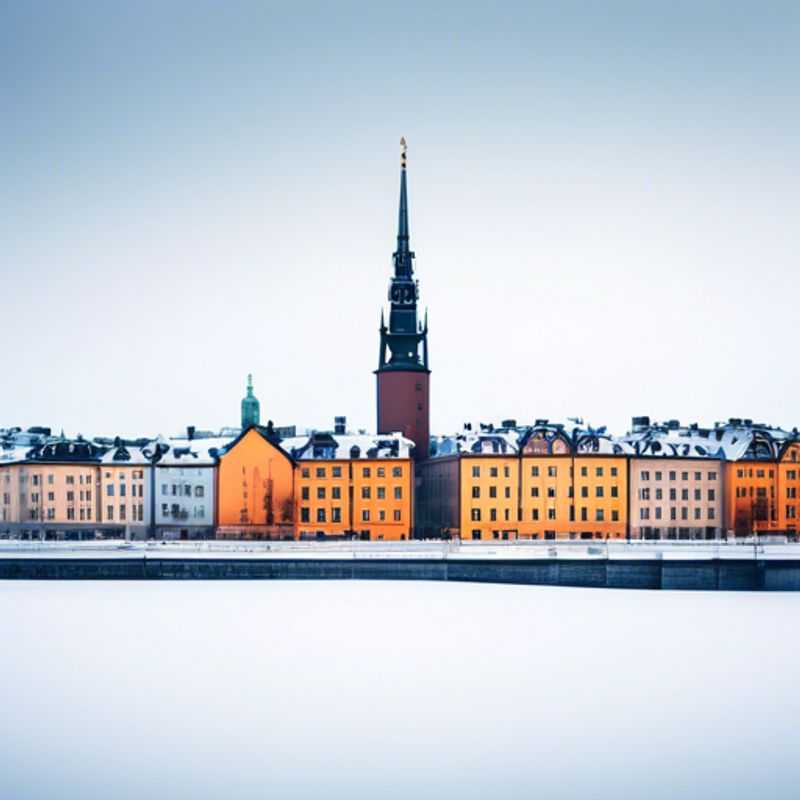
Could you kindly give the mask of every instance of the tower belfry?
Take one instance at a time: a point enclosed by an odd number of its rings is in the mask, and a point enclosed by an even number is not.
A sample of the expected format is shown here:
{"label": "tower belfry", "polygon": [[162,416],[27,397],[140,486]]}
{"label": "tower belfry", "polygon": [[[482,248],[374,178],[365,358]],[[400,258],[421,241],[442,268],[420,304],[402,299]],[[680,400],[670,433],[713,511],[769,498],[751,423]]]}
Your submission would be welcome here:
{"label": "tower belfry", "polygon": [[404,137],[401,141],[401,167],[397,243],[393,258],[393,275],[390,281],[388,297],[390,307],[388,327],[381,312],[379,363],[377,371],[377,393],[378,433],[400,432],[415,442],[415,455],[417,459],[427,458],[429,446],[429,376],[427,336],[427,313],[423,325],[418,318],[419,286],[414,277],[413,265],[415,254],[410,248],[407,178],[407,146]]}
{"label": "tower belfry", "polygon": [[244,430],[254,425],[258,425],[260,421],[260,404],[253,392],[253,387],[252,374],[248,374],[247,379],[247,392],[246,396],[241,403],[241,427]]}

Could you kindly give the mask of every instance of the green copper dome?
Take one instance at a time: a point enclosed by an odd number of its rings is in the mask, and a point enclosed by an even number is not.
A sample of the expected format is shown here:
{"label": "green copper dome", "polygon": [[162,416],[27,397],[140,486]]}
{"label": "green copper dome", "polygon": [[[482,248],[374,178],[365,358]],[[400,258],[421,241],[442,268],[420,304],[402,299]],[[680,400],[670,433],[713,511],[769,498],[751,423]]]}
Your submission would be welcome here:
{"label": "green copper dome", "polygon": [[248,428],[254,425],[258,425],[260,421],[260,403],[253,393],[252,375],[248,375],[247,384],[247,394],[241,403],[241,426],[243,430]]}

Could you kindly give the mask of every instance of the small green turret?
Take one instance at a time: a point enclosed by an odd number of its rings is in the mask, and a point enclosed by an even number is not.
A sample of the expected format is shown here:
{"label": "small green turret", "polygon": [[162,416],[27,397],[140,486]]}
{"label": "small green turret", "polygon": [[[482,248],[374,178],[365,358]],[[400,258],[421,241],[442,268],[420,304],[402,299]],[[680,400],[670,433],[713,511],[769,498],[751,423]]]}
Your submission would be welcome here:
{"label": "small green turret", "polygon": [[252,375],[249,374],[247,380],[247,394],[241,403],[241,427],[244,430],[254,425],[258,425],[260,421],[260,403],[253,393]]}

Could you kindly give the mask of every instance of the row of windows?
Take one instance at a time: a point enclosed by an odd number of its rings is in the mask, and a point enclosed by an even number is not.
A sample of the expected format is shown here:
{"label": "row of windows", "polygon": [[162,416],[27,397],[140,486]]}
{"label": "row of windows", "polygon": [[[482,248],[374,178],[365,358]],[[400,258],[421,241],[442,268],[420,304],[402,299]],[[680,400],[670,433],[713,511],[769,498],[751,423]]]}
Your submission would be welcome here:
{"label": "row of windows", "polygon": [[[644,470],[640,472],[640,480],[649,482],[651,474],[649,470]],[[711,481],[717,480],[718,474],[716,471],[707,471],[707,479]],[[662,471],[653,471],[654,481],[661,481],[663,476]],[[677,481],[677,471],[668,471],[669,481]],[[694,480],[699,481],[703,480],[703,473],[699,471],[694,471]],[[681,481],[688,481],[690,472],[686,471],[681,471]]]}
{"label": "row of windows", "polygon": [[[610,510],[610,518],[606,516],[605,509],[594,509],[594,521],[601,522],[609,521],[614,522],[620,522],[620,512],[616,509]],[[482,522],[482,510],[474,507],[471,511],[471,521],[476,522]],[[589,521],[589,509],[581,506],[578,510],[580,521]],[[557,508],[547,508],[546,513],[546,520],[557,520]],[[492,507],[489,511],[489,521],[499,521],[498,509]],[[512,510],[506,507],[502,512],[503,521],[512,521]],[[534,507],[531,511],[531,521],[540,521],[540,509]],[[576,522],[576,509],[573,505],[569,507],[569,521]],[[518,521],[522,521],[520,511],[514,517],[520,516]]]}
{"label": "row of windows", "polygon": [[[558,466],[554,465],[549,465],[546,469],[546,473],[548,477],[557,477],[558,473]],[[481,475],[481,467],[478,465],[472,465],[472,477],[479,478]],[[537,465],[531,465],[531,477],[540,477],[540,467]],[[489,477],[499,477],[499,467],[495,466],[489,468]],[[598,466],[594,468],[594,473],[596,477],[604,477],[604,467]],[[580,466],[580,475],[588,478],[589,470],[588,466]],[[614,466],[609,468],[609,473],[611,477],[618,477],[618,468]],[[503,477],[510,478],[510,467],[507,465],[503,465]],[[573,477],[574,471],[572,466],[568,466],[569,477]]]}
{"label": "row of windows", "polygon": [[[330,509],[330,523],[341,523],[342,519],[342,509],[339,507],[334,507]],[[300,512],[300,522],[307,523],[311,522],[311,509],[307,507],[301,507]],[[327,523],[327,510],[319,507],[316,511],[316,523]],[[361,513],[361,522],[367,522],[371,521],[371,514],[369,509],[364,509]],[[393,512],[393,519],[396,523],[402,521],[402,511],[396,508]],[[387,518],[385,510],[381,509],[378,513],[376,521],[384,522]]]}
{"label": "row of windows", "polygon": [[[189,513],[188,509],[184,509],[178,504],[161,503],[161,512],[162,516],[171,516],[176,518],[185,519],[189,517]],[[192,516],[195,518],[201,518],[205,516],[205,507],[202,505],[192,507]]]}
{"label": "row of windows", "polygon": [[[643,501],[647,501],[651,500],[651,488],[641,488],[638,493],[639,499]],[[687,487],[680,490],[680,499],[687,502],[690,498],[690,491]],[[669,488],[668,493],[669,501],[676,501],[678,498],[678,490],[674,488]],[[708,502],[716,502],[716,490],[712,488],[707,490],[707,498]],[[693,497],[695,501],[702,501],[702,488],[695,488],[693,491]],[[654,499],[658,501],[663,499],[664,493],[661,488],[654,489]]]}
{"label": "row of windows", "polygon": [[[650,513],[651,509],[643,506],[640,510],[640,520],[649,520],[651,517]],[[680,508],[680,519],[685,520],[689,520],[689,508],[684,506]],[[674,507],[669,507],[669,519],[674,520],[678,520],[678,508]],[[662,507],[657,507],[653,509],[653,518],[657,520],[662,520]],[[698,520],[703,518],[701,507],[694,507],[693,512],[693,519]],[[715,508],[711,506],[707,508],[706,518],[710,520],[715,518]]]}
{"label": "row of windows", "polygon": [[[66,511],[66,517],[68,521],[92,521],[92,511],[91,507],[85,509],[81,508],[77,510],[77,517],[75,507],[69,507]],[[45,510],[31,509],[29,515],[30,520],[44,519],[51,521],[55,520],[55,508],[49,508]]]}
{"label": "row of windows", "polygon": [[[133,480],[143,480],[144,476],[144,470],[132,470],[131,476]],[[104,478],[108,480],[114,479],[112,473],[107,470],[104,474]],[[126,476],[126,472],[118,472],[117,476],[119,480],[124,480]]]}
{"label": "row of windows", "polygon": [[[737,478],[754,477],[754,471],[751,467],[749,470],[745,469],[737,469]],[[765,469],[755,469],[755,478],[765,478]],[[774,477],[774,470],[770,469],[767,476],[771,479]]]}
{"label": "row of windows", "polygon": [[[144,486],[142,485],[133,484],[131,487],[131,496],[143,497],[143,492]],[[106,489],[106,493],[107,497],[111,497],[115,496],[115,484],[107,484]],[[125,497],[127,493],[126,486],[125,484],[119,484],[119,497]]]}
{"label": "row of windows", "polygon": [[[368,486],[361,486],[361,495],[362,499],[372,499],[372,487]],[[327,488],[319,485],[316,489],[316,496],[318,500],[325,500],[327,495]],[[386,487],[380,486],[375,488],[375,495],[376,499],[381,500],[386,499]],[[393,489],[393,496],[395,500],[402,500],[403,496],[403,490],[401,486],[395,486]],[[310,500],[310,487],[304,485],[301,489],[301,500]],[[341,487],[337,486],[331,488],[331,499],[341,499]]]}
{"label": "row of windows", "polygon": [[[331,478],[342,478],[342,466],[331,466]],[[326,467],[315,467],[315,478],[327,478]],[[401,466],[393,466],[391,472],[392,477],[402,477],[403,471]],[[361,467],[362,478],[372,478],[372,467]],[[386,468],[378,466],[375,470],[375,477],[386,477]],[[308,467],[302,467],[301,472],[302,478],[310,478],[312,470]]]}
{"label": "row of windows", "polygon": [[[144,505],[140,503],[139,504],[131,506],[131,521],[143,521]],[[127,521],[127,506],[121,505],[118,510],[119,510],[118,520],[121,522]],[[115,521],[114,510],[114,506],[108,504],[106,511],[107,511],[106,518],[109,521]]]}
{"label": "row of windows", "polygon": [[[736,498],[756,497],[767,498],[767,487],[736,487]],[[770,485],[770,496],[774,498],[775,496],[775,487]],[[793,497],[794,495],[788,493],[787,497]]]}
{"label": "row of windows", "polygon": [[166,496],[171,494],[171,496],[182,496],[191,497],[193,493],[198,498],[204,497],[204,486],[198,485],[193,487],[189,484],[161,484],[161,494]]}
{"label": "row of windows", "polygon": [[[583,531],[579,533],[575,531],[570,531],[568,535],[570,540],[583,539],[600,539],[604,538],[604,534],[600,532]],[[518,531],[498,530],[492,530],[492,539],[497,540],[516,540],[518,537]],[[547,540],[556,540],[556,530],[545,530],[543,538]],[[476,541],[482,539],[482,531],[479,529],[472,529],[471,534],[471,538]],[[531,538],[535,540],[539,538],[538,532],[531,533]]]}
{"label": "row of windows", "polygon": [[[91,474],[79,474],[79,485],[92,485],[93,482]],[[30,476],[31,482],[33,486],[38,486],[42,484],[42,476],[38,474],[34,474]],[[73,474],[65,475],[65,483],[68,485],[75,485],[75,477]],[[52,486],[55,482],[54,474],[47,474],[47,484]],[[26,480],[27,476],[23,474],[20,477],[22,481]],[[6,474],[6,482],[9,483],[10,476]]]}
{"label": "row of windows", "polygon": [[[549,485],[546,489],[546,496],[554,499],[557,495],[557,487]],[[605,487],[601,486],[595,486],[594,496],[602,499],[605,495]],[[471,492],[472,498],[479,499],[481,496],[481,486],[473,486]],[[536,498],[540,497],[540,487],[535,486],[530,488],[530,496]],[[590,493],[587,485],[580,487],[580,497],[584,498],[588,498]],[[616,484],[610,487],[610,497],[615,498],[619,497],[619,490]],[[493,498],[499,497],[497,491],[498,487],[490,485],[488,497]],[[505,486],[503,492],[504,498],[511,499],[511,487]],[[573,499],[574,495],[573,486],[568,486],[566,496]]]}
{"label": "row of windows", "polygon": [[[92,498],[92,490],[79,490],[79,498],[80,502],[91,502]],[[30,495],[30,503],[36,505],[40,502],[40,492],[32,492]],[[75,490],[70,490],[66,492],[66,502],[71,503],[75,503]],[[8,506],[11,501],[11,497],[9,493],[4,493],[3,498],[3,503]],[[55,502],[55,492],[47,492],[47,502]],[[19,495],[21,504],[25,504],[27,495],[23,493]]]}

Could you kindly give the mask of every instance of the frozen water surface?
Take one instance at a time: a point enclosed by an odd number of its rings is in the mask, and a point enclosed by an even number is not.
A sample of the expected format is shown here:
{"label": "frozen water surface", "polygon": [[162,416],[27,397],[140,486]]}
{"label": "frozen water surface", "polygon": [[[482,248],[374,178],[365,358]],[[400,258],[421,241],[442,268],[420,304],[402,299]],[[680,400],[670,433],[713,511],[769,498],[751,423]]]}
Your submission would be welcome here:
{"label": "frozen water surface", "polygon": [[800,794],[798,594],[677,593],[398,582],[223,582],[215,583],[7,582],[0,584],[0,698],[0,798],[435,798],[797,798]]}

